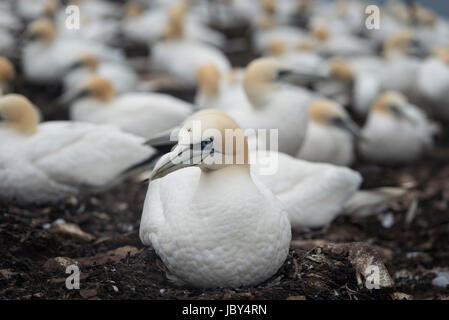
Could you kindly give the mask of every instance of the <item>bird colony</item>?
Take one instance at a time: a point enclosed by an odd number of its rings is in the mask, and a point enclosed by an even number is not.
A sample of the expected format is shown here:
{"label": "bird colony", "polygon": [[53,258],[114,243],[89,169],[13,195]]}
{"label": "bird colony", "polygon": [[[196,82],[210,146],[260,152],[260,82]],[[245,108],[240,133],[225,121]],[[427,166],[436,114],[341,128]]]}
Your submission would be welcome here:
{"label": "bird colony", "polygon": [[[141,210],[134,213],[141,243],[157,253],[171,284],[203,288],[256,286],[273,277],[286,261],[292,243],[311,232],[328,229],[339,216],[365,220],[411,193],[413,188],[408,182],[365,187],[363,172],[357,170],[359,164],[398,169],[433,156],[435,139],[444,139],[445,124],[449,122],[449,20],[413,2],[388,1],[379,7],[380,29],[366,27],[366,3],[362,1],[254,0],[236,1],[176,0],[106,1],[18,0],[0,2],[0,201],[5,206],[58,208],[62,203],[109,192],[120,185],[136,185],[146,190],[146,197],[126,199]],[[75,7],[79,14],[76,28],[68,28],[68,6]],[[109,203],[101,203],[107,212]]]}

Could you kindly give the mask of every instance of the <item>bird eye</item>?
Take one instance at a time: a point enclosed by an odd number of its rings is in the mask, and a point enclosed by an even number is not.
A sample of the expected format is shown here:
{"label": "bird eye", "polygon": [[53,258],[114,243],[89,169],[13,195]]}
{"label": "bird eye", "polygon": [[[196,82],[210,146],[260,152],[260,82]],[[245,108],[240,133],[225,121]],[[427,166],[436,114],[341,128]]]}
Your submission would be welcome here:
{"label": "bird eye", "polygon": [[277,78],[281,78],[291,75],[292,72],[289,70],[279,70],[277,74]]}
{"label": "bird eye", "polygon": [[210,139],[203,140],[201,143],[201,149],[203,149],[209,144],[213,142],[213,138],[208,138]]}

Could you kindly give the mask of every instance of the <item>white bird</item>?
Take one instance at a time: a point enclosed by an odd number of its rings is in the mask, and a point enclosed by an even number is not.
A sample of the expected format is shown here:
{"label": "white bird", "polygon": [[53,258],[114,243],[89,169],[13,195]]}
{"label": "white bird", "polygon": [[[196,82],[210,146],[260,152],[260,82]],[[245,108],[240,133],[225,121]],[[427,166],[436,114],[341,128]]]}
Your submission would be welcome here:
{"label": "white bird", "polygon": [[[243,132],[234,121],[222,112],[205,110],[196,114],[184,123],[178,137],[178,144],[172,151],[161,158],[154,169],[145,202],[140,225],[140,238],[145,245],[151,245],[172,274],[181,282],[197,287],[235,287],[256,285],[274,275],[286,259],[291,238],[291,232],[287,214],[279,200],[262,184],[251,176],[248,160],[248,146]],[[226,130],[232,130],[241,146],[234,148],[224,140]],[[198,122],[202,129],[194,130]]]}
{"label": "white bird", "polygon": [[0,199],[9,201],[13,200],[23,203],[33,203],[54,202],[90,189],[99,189],[108,187],[119,181],[126,171],[152,156],[156,151],[143,145],[144,139],[121,131],[113,126],[101,125],[63,121],[55,121],[38,124],[38,115],[34,106],[23,96],[10,94],[0,98]]}
{"label": "white bird", "polygon": [[322,73],[324,71],[322,66],[323,62],[323,58],[317,54],[314,50],[315,48],[313,42],[306,40],[300,42],[296,44],[295,48],[288,48],[285,42],[275,39],[268,43],[268,55],[274,57],[284,64],[289,66],[293,69],[299,71],[307,70],[308,71],[314,71],[318,73]]}
{"label": "white bird", "polygon": [[332,58],[325,63],[323,69],[327,69],[331,77],[329,80],[318,85],[316,89],[325,96],[331,98],[344,105],[349,105],[358,116],[366,117],[372,104],[381,91],[381,76],[384,65],[383,59],[373,56],[368,57],[340,58]]}
{"label": "white bird", "polygon": [[243,82],[244,89],[250,103],[250,108],[242,108],[238,105],[226,110],[229,115],[238,122],[241,128],[253,130],[263,129],[268,130],[272,129],[277,130],[278,136],[278,150],[291,155],[295,155],[302,144],[306,132],[308,119],[307,108],[312,98],[313,94],[309,91],[303,88],[291,86],[285,83],[308,81],[312,81],[322,78],[317,76],[314,72],[310,73],[304,72],[301,73],[292,71],[289,66],[285,66],[274,58],[260,58],[251,62],[246,69]]}
{"label": "white bird", "polygon": [[198,83],[198,87],[194,101],[196,106],[200,109],[211,108],[225,110],[233,106],[239,106],[240,109],[250,105],[243,87],[244,69],[233,69],[225,74],[222,74],[214,64],[208,63],[203,65],[199,68],[197,73]]}
{"label": "white bird", "polygon": [[151,47],[151,58],[153,64],[173,77],[178,82],[180,86],[191,87],[195,87],[197,82],[196,74],[199,67],[206,63],[214,63],[221,72],[226,72],[231,69],[231,64],[225,55],[218,49],[212,46],[202,43],[184,38],[184,8],[181,6],[176,6],[170,9],[169,21],[167,27],[164,32],[163,40],[156,43]]}
{"label": "white bird", "polygon": [[[151,44],[157,41],[163,36],[166,26],[169,21],[169,11],[173,9],[163,7],[161,8],[152,8],[146,11],[139,3],[133,2],[125,5],[125,17],[122,22],[122,31],[125,37],[135,42],[145,44]],[[185,33],[183,35],[184,39],[203,42],[218,47],[224,47],[226,40],[225,36],[219,32],[211,29],[198,21],[197,17],[191,15],[186,12],[184,21],[183,21]],[[186,11],[188,8],[186,3],[181,2],[174,6],[182,6],[182,10]]]}
{"label": "white bird", "polygon": [[417,78],[417,82],[420,93],[425,102],[425,106],[430,108],[430,110],[434,117],[449,122],[449,109],[448,105],[449,97],[449,47],[447,48],[435,48],[435,55],[434,55],[426,59],[419,68]]}
{"label": "white bird", "polygon": [[15,69],[12,63],[6,58],[0,56],[0,96],[2,96],[8,88],[9,82],[14,79],[15,75]]}
{"label": "white bird", "polygon": [[383,90],[394,91],[399,91],[405,95],[413,102],[418,101],[419,91],[416,81],[420,65],[422,64],[421,58],[428,54],[428,50],[424,44],[418,40],[413,32],[409,31],[401,31],[390,38],[384,43],[383,52],[386,61],[381,74],[381,82]]}
{"label": "white bird", "polygon": [[368,161],[376,163],[387,164],[395,164],[412,162],[420,157],[431,149],[433,144],[433,135],[437,133],[438,129],[437,125],[426,118],[426,114],[421,110],[407,101],[406,97],[397,92],[384,92],[374,103],[362,132],[362,138],[359,142],[359,148],[362,157]]}
{"label": "white bird", "polygon": [[156,93],[128,93],[117,95],[111,84],[105,79],[98,76],[92,76],[79,88],[65,94],[62,99],[63,103],[70,105],[70,117],[72,120],[116,125],[124,131],[148,138],[160,132],[171,128],[179,124],[192,113],[194,108],[191,104],[166,94]]}
{"label": "white bird", "polygon": [[126,65],[126,61],[115,62],[101,61],[94,55],[87,52],[83,54],[68,67],[69,72],[64,77],[64,85],[65,91],[69,91],[70,89],[78,87],[88,80],[90,76],[96,74],[108,80],[113,86],[117,93],[123,93],[133,91],[137,88],[139,82],[139,78],[137,74],[133,69]]}
{"label": "white bird", "polygon": [[359,137],[359,127],[353,122],[348,114],[342,106],[330,100],[323,99],[313,101],[308,108],[309,114],[309,122],[305,139],[297,156],[298,158],[314,162],[324,162],[342,166],[348,166],[352,164],[355,158],[354,147],[354,137]]}
{"label": "white bird", "polygon": [[[347,202],[356,194],[362,181],[360,174],[348,168],[322,163],[313,163],[298,159],[282,153],[259,151],[250,155],[255,158],[251,163],[253,176],[257,176],[279,199],[284,204],[289,215],[289,219],[293,229],[300,229],[305,227],[312,228],[322,227],[330,223],[339,215],[343,213]],[[263,170],[277,164],[277,170],[270,174],[263,174]],[[358,204],[358,207],[363,207],[363,204]]]}
{"label": "white bird", "polygon": [[119,50],[110,48],[100,43],[79,39],[59,37],[55,29],[53,22],[48,19],[40,19],[35,21],[29,26],[27,31],[30,41],[24,45],[22,56],[23,66],[25,75],[29,80],[40,83],[52,82],[61,80],[67,69],[82,53],[89,52],[96,56],[101,60],[103,59],[115,61],[124,59]]}

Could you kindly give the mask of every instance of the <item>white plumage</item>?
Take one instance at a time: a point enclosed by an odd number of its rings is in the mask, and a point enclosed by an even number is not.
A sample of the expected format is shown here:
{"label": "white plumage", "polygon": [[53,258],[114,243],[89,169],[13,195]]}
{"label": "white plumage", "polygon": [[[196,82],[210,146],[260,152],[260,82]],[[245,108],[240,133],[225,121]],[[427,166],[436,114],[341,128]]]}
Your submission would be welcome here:
{"label": "white plumage", "polygon": [[[143,145],[144,139],[121,131],[117,128],[112,126],[62,121],[48,122],[37,125],[37,113],[34,123],[28,122],[36,127],[35,132],[21,132],[6,123],[0,126],[0,195],[3,200],[13,200],[23,203],[33,203],[54,202],[86,190],[90,187],[103,188],[116,181],[125,170],[139,163],[154,154],[153,149]],[[0,111],[7,120],[5,105],[7,99],[20,103],[24,99],[13,95],[9,95],[0,99]],[[23,108],[17,104],[14,108]],[[36,112],[32,109],[25,111],[30,112]]]}
{"label": "white plumage", "polygon": [[[168,95],[159,93],[128,93],[116,96],[113,92],[105,99],[97,98],[94,93],[89,96],[80,99],[72,104],[70,108],[70,118],[76,121],[80,121],[109,124],[117,126],[123,130],[147,138],[176,126],[189,116],[193,110],[193,105]],[[97,83],[101,89],[108,91],[113,90],[110,84],[106,80],[95,77],[90,79],[88,84]],[[89,87],[85,86],[81,92],[89,92]],[[92,88],[98,88],[95,84]],[[98,92],[93,89],[90,92]]]}
{"label": "white plumage", "polygon": [[406,98],[398,93],[392,92],[387,92],[380,96],[376,101],[368,117],[367,122],[362,131],[363,139],[359,141],[359,146],[361,154],[366,160],[377,163],[404,163],[411,162],[422,156],[425,152],[429,151],[433,144],[433,135],[437,132],[437,128],[436,124],[428,120],[424,112],[417,107],[407,102]]}
{"label": "white plumage", "polygon": [[[348,168],[319,163],[312,163],[291,157],[282,153],[275,154],[271,152],[266,153],[262,151],[251,155],[258,160],[252,160],[252,171],[279,199],[286,207],[292,228],[311,227],[321,227],[329,223],[337,216],[342,213],[346,203],[357,191],[362,181],[360,174]],[[278,160],[278,170],[273,174],[259,174],[264,167],[264,163],[273,163]]]}
{"label": "white plumage", "polygon": [[[269,190],[250,175],[249,165],[244,164],[216,165],[196,164],[200,167],[180,169],[182,165],[170,165],[172,157],[180,153],[190,154],[190,146],[178,145],[174,150],[161,158],[153,172],[153,178],[163,176],[150,182],[140,225],[140,238],[144,244],[152,245],[170,272],[182,282],[198,287],[238,287],[244,285],[255,285],[269,278],[279,269],[287,256],[291,234],[287,214],[279,201]],[[234,121],[223,113],[204,111],[202,116],[191,117],[191,121],[201,121],[203,132],[208,128],[220,130],[223,137],[225,129],[239,129]],[[193,123],[187,122],[181,132],[188,133]],[[216,155],[228,152],[214,145]],[[193,137],[192,143],[200,143]],[[168,164],[171,170],[164,171]],[[241,130],[239,137],[243,137]],[[179,141],[186,141],[180,137]]]}

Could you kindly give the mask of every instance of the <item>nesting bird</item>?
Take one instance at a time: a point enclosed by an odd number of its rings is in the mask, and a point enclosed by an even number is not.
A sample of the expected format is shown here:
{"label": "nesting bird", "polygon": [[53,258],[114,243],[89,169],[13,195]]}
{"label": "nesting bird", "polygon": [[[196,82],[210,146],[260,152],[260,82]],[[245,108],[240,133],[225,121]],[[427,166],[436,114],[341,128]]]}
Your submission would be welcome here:
{"label": "nesting bird", "polygon": [[[185,283],[198,287],[237,287],[245,285],[256,285],[272,276],[280,268],[287,256],[291,236],[290,227],[287,214],[279,200],[262,184],[251,177],[247,142],[243,132],[236,123],[223,112],[204,110],[190,117],[184,124],[178,136],[178,143],[172,151],[161,158],[154,169],[145,202],[140,227],[140,238],[144,244],[151,245],[178,282]],[[241,142],[240,148],[225,140],[226,130],[233,130],[236,140]],[[201,125],[200,131],[195,131],[196,123]]]}
{"label": "nesting bird", "polygon": [[126,93],[118,95],[109,81],[101,77],[94,75],[81,85],[80,87],[66,93],[62,98],[63,103],[70,106],[70,118],[75,121],[81,121],[115,125],[127,132],[148,138],[162,131],[172,128],[180,123],[193,112],[193,105],[166,94],[156,93]]}
{"label": "nesting bird", "polygon": [[38,112],[28,99],[19,95],[11,94],[0,97],[0,199],[8,201],[16,201],[20,203],[36,203],[55,202],[82,192],[109,187],[120,180],[126,170],[151,157],[155,151],[151,148],[143,145],[143,138],[126,133],[112,126],[63,121],[45,122],[38,125]]}
{"label": "nesting bird", "polygon": [[397,164],[413,162],[430,150],[433,144],[433,135],[437,133],[438,129],[435,123],[429,120],[424,112],[417,107],[409,103],[406,97],[397,92],[386,92],[379,96],[373,105],[368,117],[367,122],[362,131],[363,138],[359,142],[359,147],[361,155],[367,160],[371,162],[385,164]]}
{"label": "nesting bird", "polygon": [[[298,86],[294,87],[288,84],[299,84],[310,81],[322,79],[313,72],[300,72],[294,71],[273,58],[261,58],[253,61],[246,67],[243,83],[244,89],[250,104],[250,108],[241,108],[237,105],[227,110],[228,114],[239,123],[240,127],[244,129],[263,129],[267,130],[274,129],[278,131],[278,150],[294,156],[298,151],[303,141],[307,127],[308,116],[307,107],[314,95],[306,89]],[[253,149],[255,141],[250,141]]]}
{"label": "nesting bird", "polygon": [[39,83],[44,83],[53,82],[61,80],[68,67],[82,55],[86,52],[91,52],[100,59],[119,60],[122,56],[119,50],[110,48],[99,43],[95,43],[88,40],[59,37],[54,24],[50,19],[40,19],[31,23],[27,30],[28,39],[23,48],[22,59],[25,76],[31,81]]}
{"label": "nesting bird", "polygon": [[80,55],[78,59],[73,62],[69,67],[69,72],[64,77],[64,83],[65,91],[69,91],[71,88],[75,88],[80,86],[91,76],[96,74],[108,80],[113,86],[117,93],[123,93],[135,90],[138,84],[139,80],[138,76],[134,70],[125,64],[125,61],[121,62],[101,61],[94,55],[86,52]]}
{"label": "nesting bird", "polygon": [[304,142],[298,153],[297,158],[315,162],[324,162],[344,166],[348,166],[352,164],[355,158],[354,148],[355,144],[354,139],[360,137],[360,131],[358,126],[350,117],[344,108],[340,105],[332,101],[325,99],[320,99],[311,103],[308,108],[309,114],[309,122]]}
{"label": "nesting bird", "polygon": [[244,74],[244,70],[238,69],[233,69],[223,75],[213,63],[207,63],[201,66],[200,66],[197,72],[198,84],[198,88],[195,97],[195,104],[199,109],[212,108],[225,110],[233,106],[238,106],[239,108],[243,108],[249,104],[242,85]]}
{"label": "nesting bird", "polygon": [[[218,49],[212,46],[193,40],[184,38],[185,27],[184,26],[185,6],[178,5],[171,8],[169,15],[169,20],[163,35],[162,40],[154,44],[151,49],[152,53],[151,59],[153,64],[173,77],[181,86],[195,88],[197,81],[196,74],[199,67],[206,63],[213,63],[221,72],[225,72],[231,69],[231,65],[226,56]],[[179,57],[182,53],[182,58]]]}

